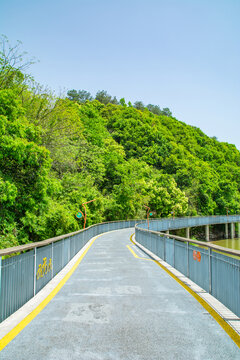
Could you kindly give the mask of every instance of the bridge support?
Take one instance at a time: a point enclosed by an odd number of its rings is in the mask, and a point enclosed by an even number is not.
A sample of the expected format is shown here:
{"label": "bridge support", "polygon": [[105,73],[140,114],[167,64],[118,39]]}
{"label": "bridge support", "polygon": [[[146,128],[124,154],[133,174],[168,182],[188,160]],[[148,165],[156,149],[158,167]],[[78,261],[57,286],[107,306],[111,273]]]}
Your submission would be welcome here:
{"label": "bridge support", "polygon": [[234,239],[235,237],[235,223],[231,223],[231,239]]}
{"label": "bridge support", "polygon": [[226,223],[225,226],[225,238],[228,239],[228,223]]}
{"label": "bridge support", "polygon": [[186,229],[186,238],[188,238],[189,240],[190,236],[190,229],[188,226]]}
{"label": "bridge support", "polygon": [[206,225],[205,228],[205,238],[208,243],[209,241],[209,225]]}

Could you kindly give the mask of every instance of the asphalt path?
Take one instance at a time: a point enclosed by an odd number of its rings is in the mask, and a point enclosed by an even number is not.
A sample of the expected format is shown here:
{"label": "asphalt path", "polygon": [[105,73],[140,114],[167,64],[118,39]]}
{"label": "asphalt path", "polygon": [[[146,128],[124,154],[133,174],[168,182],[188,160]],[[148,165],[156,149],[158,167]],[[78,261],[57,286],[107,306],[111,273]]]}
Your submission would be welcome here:
{"label": "asphalt path", "polygon": [[[135,229],[126,229],[107,233],[98,237],[74,273],[53,299],[0,353],[0,360],[70,360],[74,359],[87,360],[154,360],[183,359],[188,360],[240,359],[240,351],[238,347],[202,306],[180,285],[144,253],[130,242],[130,236]],[[138,258],[133,255],[138,254]]]}

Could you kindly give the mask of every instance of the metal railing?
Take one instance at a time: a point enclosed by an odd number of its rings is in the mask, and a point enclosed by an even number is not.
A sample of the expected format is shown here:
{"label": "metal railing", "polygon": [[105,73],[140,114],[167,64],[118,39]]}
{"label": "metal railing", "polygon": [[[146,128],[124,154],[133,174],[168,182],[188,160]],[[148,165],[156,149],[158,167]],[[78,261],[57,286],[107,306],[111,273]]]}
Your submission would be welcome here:
{"label": "metal railing", "polygon": [[[76,255],[91,238],[97,235],[108,231],[132,227],[141,220],[129,220],[127,221],[117,221],[97,224],[89,227],[87,229],[35,243],[28,244],[11,248],[0,250],[0,322],[1,322],[15,312],[36,294]],[[21,254],[6,258],[3,257],[7,255],[19,253]]]}
{"label": "metal railing", "polygon": [[216,298],[238,316],[240,317],[240,250],[229,249],[206,242],[199,241],[168,234],[161,232],[165,231],[187,227],[226,223],[240,222],[240,215],[232,216],[217,216],[168,219],[157,220],[150,222],[150,230],[147,230],[147,223],[135,225],[135,233],[136,241],[178,270]]}
{"label": "metal railing", "polygon": [[[240,215],[227,215],[229,216],[221,215],[217,215],[215,216],[206,216],[186,217],[168,218],[158,219],[154,219],[150,221],[150,230],[161,231],[173,230],[178,229],[189,227],[195,227],[207,225],[223,224],[236,223],[240,223]],[[146,230],[148,226],[146,222],[140,226]]]}
{"label": "metal railing", "polygon": [[[240,222],[240,215],[233,216],[178,218],[174,219],[150,220],[150,231],[146,230],[148,226],[146,220],[137,220],[117,221],[98,224],[91,226],[86,229],[36,243],[0,250],[0,322],[5,319],[16,311],[42,289],[77,253],[92,237],[108,231],[132,227],[136,226],[136,240],[151,251],[187,276],[207,291],[211,293],[236,314],[240,317],[240,251],[230,250],[203,242],[161,233],[163,231],[187,227],[224,223]],[[17,253],[21,254],[7,258],[3,256]],[[235,255],[237,259],[228,256]],[[220,250],[221,254],[214,251]]]}

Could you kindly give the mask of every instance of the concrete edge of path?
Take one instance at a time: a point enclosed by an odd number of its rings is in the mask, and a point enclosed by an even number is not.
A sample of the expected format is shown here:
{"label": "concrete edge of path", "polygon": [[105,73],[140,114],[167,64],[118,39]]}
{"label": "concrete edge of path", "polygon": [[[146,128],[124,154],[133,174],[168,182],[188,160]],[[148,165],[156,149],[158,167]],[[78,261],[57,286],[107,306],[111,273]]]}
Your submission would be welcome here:
{"label": "concrete edge of path", "polygon": [[69,262],[60,272],[41,289],[38,293],[19,309],[6,319],[0,324],[0,351],[29,323],[33,320],[33,319],[51,300],[55,296],[65,283],[70,277],[76,269],[96,239],[105,234],[103,233],[90,239],[84,246]]}
{"label": "concrete edge of path", "polygon": [[[203,302],[200,301],[201,305],[207,310],[240,348],[240,318],[235,314],[214,297],[199,286],[176,269],[164,261],[156,255],[135,240],[135,233],[131,239],[134,244],[142,250],[153,259],[170,275],[177,280],[187,290],[193,295],[193,293],[197,295],[195,297],[198,301],[198,298],[202,298]],[[216,312],[223,321],[220,321],[214,316],[213,312]],[[212,312],[206,307],[204,305],[204,301],[214,311]],[[226,323],[226,326],[223,324]]]}

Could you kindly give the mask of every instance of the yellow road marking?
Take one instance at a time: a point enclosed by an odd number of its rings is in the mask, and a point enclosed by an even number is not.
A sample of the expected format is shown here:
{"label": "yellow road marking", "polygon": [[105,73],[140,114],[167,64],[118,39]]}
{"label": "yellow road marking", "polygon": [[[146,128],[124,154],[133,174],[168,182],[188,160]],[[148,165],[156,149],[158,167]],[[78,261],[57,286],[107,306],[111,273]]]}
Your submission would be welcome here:
{"label": "yellow road marking", "polygon": [[99,234],[101,235],[96,236],[84,251],[83,253],[71,269],[64,277],[55,288],[37,307],[18,324],[7,334],[0,340],[0,351],[11,341],[30,323],[46,306],[60,290],[66,282],[71,276],[73,274],[84,257],[97,238],[103,234]]}
{"label": "yellow road marking", "polygon": [[[175,280],[186,290],[206,309],[209,313],[219,324],[223,329],[230,337],[236,344],[240,349],[240,336],[213,308],[200,296],[191,289],[169,270],[163,265],[156,260],[151,260],[154,262],[159,266],[166,272]],[[131,242],[135,244],[136,245],[132,238],[134,234],[132,234],[130,238]]]}
{"label": "yellow road marking", "polygon": [[130,250],[134,257],[142,260],[153,261],[154,261],[154,260],[146,258],[140,257],[139,257],[129,245],[126,245],[126,247]]}
{"label": "yellow road marking", "polygon": [[135,233],[133,233],[130,237],[130,241],[135,245],[136,245],[134,241],[132,239]]}
{"label": "yellow road marking", "polygon": [[132,250],[131,248],[128,244],[127,247],[133,255],[135,258],[139,258],[138,257],[134,251],[133,252],[133,248]]}

